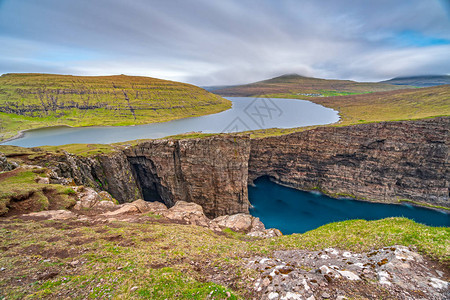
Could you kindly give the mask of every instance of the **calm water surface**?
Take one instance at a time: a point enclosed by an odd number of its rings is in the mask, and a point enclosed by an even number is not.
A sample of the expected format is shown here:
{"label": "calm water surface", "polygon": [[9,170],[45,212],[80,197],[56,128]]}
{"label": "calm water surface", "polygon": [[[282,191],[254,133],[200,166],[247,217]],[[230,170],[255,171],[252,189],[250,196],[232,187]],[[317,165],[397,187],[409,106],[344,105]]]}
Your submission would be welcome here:
{"label": "calm water surface", "polygon": [[375,220],[390,217],[405,217],[420,223],[432,226],[450,226],[450,214],[430,209],[403,204],[399,205],[395,204],[384,204],[346,199],[335,199],[318,193],[306,192],[282,186],[271,181],[266,177],[261,177],[255,181],[255,186],[249,186],[249,199],[254,208],[249,211],[252,215],[260,218],[267,228],[277,228],[281,230],[283,234],[302,233],[319,227],[328,223],[353,219]]}
{"label": "calm water surface", "polygon": [[81,128],[59,127],[46,128],[27,131],[22,138],[10,141],[4,144],[26,147],[31,147],[47,145],[59,145],[77,143],[110,143],[149,138],[159,138],[188,132],[199,131],[206,133],[234,132],[241,131],[274,128],[289,128],[333,123],[339,120],[338,111],[304,100],[284,99],[259,99],[243,97],[226,97],[233,102],[232,108],[223,112],[205,116],[188,118],[167,122],[135,126],[117,127],[85,127]]}

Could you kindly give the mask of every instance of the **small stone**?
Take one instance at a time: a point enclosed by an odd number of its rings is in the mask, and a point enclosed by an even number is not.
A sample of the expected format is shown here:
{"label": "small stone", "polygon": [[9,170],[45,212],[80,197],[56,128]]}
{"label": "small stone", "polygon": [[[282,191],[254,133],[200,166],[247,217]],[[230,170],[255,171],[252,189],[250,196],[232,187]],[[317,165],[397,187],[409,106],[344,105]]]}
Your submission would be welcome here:
{"label": "small stone", "polygon": [[268,299],[271,300],[277,299],[279,298],[279,294],[276,292],[272,292],[268,295]]}
{"label": "small stone", "polygon": [[326,293],[328,292],[323,292],[321,296],[321,297],[325,299],[329,299],[331,297],[330,294]]}
{"label": "small stone", "polygon": [[350,271],[342,271],[338,270],[339,273],[343,276],[349,280],[360,280],[361,278],[357,275]]}
{"label": "small stone", "polygon": [[79,262],[80,261],[76,260],[69,263],[69,265],[73,266],[71,267],[76,267],[77,264],[78,266]]}
{"label": "small stone", "polygon": [[5,271],[7,269],[3,267],[1,269],[0,267],[0,271]]}
{"label": "small stone", "polygon": [[448,283],[445,281],[435,278],[430,278],[431,283],[430,281],[431,286],[437,289],[443,289],[447,288]]}

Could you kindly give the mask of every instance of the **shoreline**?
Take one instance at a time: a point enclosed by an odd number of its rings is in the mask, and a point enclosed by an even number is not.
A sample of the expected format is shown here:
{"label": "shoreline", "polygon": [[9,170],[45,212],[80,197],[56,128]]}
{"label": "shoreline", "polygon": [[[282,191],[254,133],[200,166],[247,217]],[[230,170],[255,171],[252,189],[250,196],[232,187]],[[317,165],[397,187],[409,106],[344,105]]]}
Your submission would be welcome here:
{"label": "shoreline", "polygon": [[[0,141],[0,145],[4,145],[6,143],[23,138],[26,132],[37,130],[47,129],[56,127],[79,128],[97,127],[100,128],[127,127],[132,127],[149,125],[151,124],[164,123],[186,119],[195,118],[199,117],[212,115],[224,112],[233,108],[231,106],[230,108],[223,110],[214,113],[196,116],[191,116],[179,118],[171,119],[165,121],[145,123],[143,124],[119,125],[98,125],[76,126],[62,124],[60,125],[53,125],[27,129],[21,130],[14,136],[4,140]],[[339,120],[327,124],[309,125],[302,126],[298,127],[293,127],[281,128],[277,127],[269,128],[265,128],[262,130],[275,129],[286,129],[307,128],[313,126],[335,126],[339,124],[343,121],[343,117],[339,110],[308,100],[304,99],[290,98],[280,98],[282,99],[303,101],[329,109],[335,112]],[[175,134],[170,134],[163,137],[152,139],[164,139],[170,136],[172,136]],[[107,144],[111,144],[115,143],[126,142],[127,141],[116,141],[118,142],[106,143]],[[181,132],[174,135],[186,134],[188,132]],[[212,134],[219,134],[222,132],[212,132]],[[245,133],[248,131],[235,132],[238,133]],[[251,131],[258,131],[262,129],[256,129]],[[229,101],[233,102],[232,100],[225,98]]]}

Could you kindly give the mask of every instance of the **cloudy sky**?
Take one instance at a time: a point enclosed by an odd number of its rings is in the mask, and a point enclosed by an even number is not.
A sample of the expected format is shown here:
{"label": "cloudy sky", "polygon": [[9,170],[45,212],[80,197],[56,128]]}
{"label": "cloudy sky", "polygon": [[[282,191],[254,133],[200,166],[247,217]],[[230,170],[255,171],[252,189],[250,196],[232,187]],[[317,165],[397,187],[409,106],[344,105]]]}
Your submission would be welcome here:
{"label": "cloudy sky", "polygon": [[222,85],[252,82],[287,73],[296,73],[307,76],[371,81],[388,79],[399,75],[450,74],[450,0],[216,0],[4,0],[0,0],[0,73],[25,72],[38,72],[85,75],[98,75],[117,74],[142,75],[193,83],[199,85]]}

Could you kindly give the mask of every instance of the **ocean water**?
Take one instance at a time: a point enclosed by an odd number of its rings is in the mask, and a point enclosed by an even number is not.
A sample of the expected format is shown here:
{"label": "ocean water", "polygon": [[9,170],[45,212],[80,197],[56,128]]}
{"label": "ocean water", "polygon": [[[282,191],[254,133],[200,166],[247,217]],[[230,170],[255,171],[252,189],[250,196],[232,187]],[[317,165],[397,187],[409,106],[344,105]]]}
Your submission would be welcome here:
{"label": "ocean water", "polygon": [[302,191],[283,186],[273,182],[267,177],[262,177],[255,180],[255,186],[249,186],[249,199],[253,207],[249,212],[254,216],[260,218],[267,228],[277,228],[281,230],[283,234],[302,233],[332,222],[354,219],[376,220],[391,217],[405,217],[420,223],[432,226],[450,226],[450,214],[445,212],[404,204],[388,204],[374,203],[349,199],[335,199],[319,193]]}

